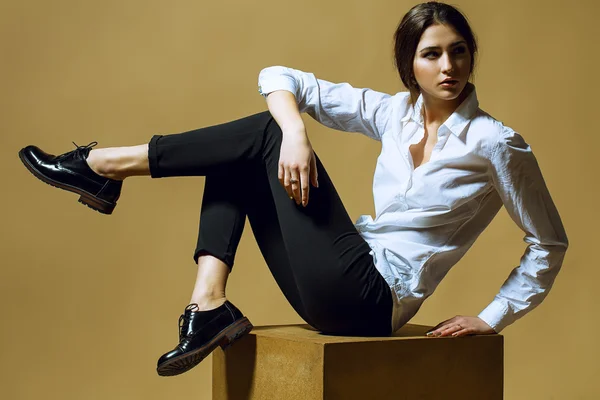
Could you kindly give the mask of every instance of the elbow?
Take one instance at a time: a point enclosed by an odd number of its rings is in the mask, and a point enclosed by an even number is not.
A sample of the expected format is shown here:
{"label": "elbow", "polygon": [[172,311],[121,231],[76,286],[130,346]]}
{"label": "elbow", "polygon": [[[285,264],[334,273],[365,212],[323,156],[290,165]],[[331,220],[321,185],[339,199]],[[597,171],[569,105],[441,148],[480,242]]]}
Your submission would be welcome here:
{"label": "elbow", "polygon": [[553,251],[558,252],[565,253],[569,245],[569,243],[568,239],[566,235],[563,235],[552,241],[547,243],[546,246]]}
{"label": "elbow", "polygon": [[263,67],[259,73],[259,76],[271,73],[281,73],[288,69],[287,68],[287,67],[279,65],[273,65],[271,66]]}
{"label": "elbow", "polygon": [[550,237],[546,237],[540,238],[536,241],[525,241],[531,245],[534,245],[544,249],[549,252],[556,253],[565,253],[569,245],[568,237],[564,233]]}
{"label": "elbow", "polygon": [[563,227],[559,233],[559,240],[560,244],[563,248],[563,252],[566,251],[569,246],[569,241],[566,232]]}
{"label": "elbow", "polygon": [[559,251],[565,252],[569,245],[569,241],[565,230],[562,226],[557,229],[555,227],[555,232],[552,239],[547,241],[547,244]]}

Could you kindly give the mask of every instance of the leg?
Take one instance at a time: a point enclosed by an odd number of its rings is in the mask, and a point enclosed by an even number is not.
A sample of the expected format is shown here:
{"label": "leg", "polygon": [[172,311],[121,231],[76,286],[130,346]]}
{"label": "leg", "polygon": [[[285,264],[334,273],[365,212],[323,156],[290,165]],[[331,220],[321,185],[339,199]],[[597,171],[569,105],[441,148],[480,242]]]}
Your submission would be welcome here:
{"label": "leg", "polygon": [[[369,247],[356,230],[323,166],[317,156],[320,185],[318,189],[311,186],[311,199],[307,207],[299,206],[289,199],[277,176],[277,166],[282,135],[281,130],[269,113],[265,112],[217,126],[171,135],[152,137],[149,148],[149,165],[153,177],[207,175],[207,180],[227,167],[232,175],[230,179],[222,178],[222,191],[243,181],[242,172],[253,168],[252,188],[244,192],[234,191],[229,200],[246,196],[246,210],[259,246],[278,283],[299,314],[317,328],[329,333],[348,334],[389,334],[391,330],[391,295],[387,285],[374,266]],[[237,246],[238,235],[224,235],[219,246],[212,248],[200,240],[195,256],[202,252],[206,252],[232,265],[232,257],[223,249]],[[215,224],[203,226],[209,238],[213,227],[219,226],[217,218]],[[238,221],[243,219],[244,208],[239,205]],[[231,225],[223,225],[223,230],[231,230]]]}
{"label": "leg", "polygon": [[[112,214],[120,195],[124,178],[133,175],[146,175],[159,176],[152,174],[153,166],[152,161],[159,163],[168,175],[171,163],[180,175],[207,175],[235,162],[242,162],[256,157],[260,148],[260,121],[265,119],[266,114],[260,113],[239,120],[177,135],[170,135],[169,143],[175,146],[179,143],[191,143],[189,148],[180,148],[174,160],[168,158],[172,152],[165,152],[166,158],[161,160],[153,156],[155,147],[151,145],[160,139],[162,135],[155,135],[148,145],[91,150],[98,142],[93,142],[85,146],[79,146],[74,150],[56,156],[41,149],[34,145],[29,145],[19,150],[19,157],[27,169],[37,178],[48,184],[80,195],[79,201],[93,209],[105,214]],[[203,155],[198,158],[197,150]]]}
{"label": "leg", "polygon": [[150,175],[148,160],[148,144],[143,144],[134,146],[109,148],[92,149],[86,159],[87,163],[92,170],[102,176],[113,179],[122,180],[129,176],[139,175],[137,176]]}
{"label": "leg", "polygon": [[[102,176],[122,180],[127,177],[138,175],[150,175],[154,178],[173,176],[207,176],[213,173],[221,173],[225,167],[235,169],[245,166],[247,162],[257,160],[260,155],[262,130],[271,113],[263,112],[232,121],[177,134],[153,136],[149,144],[123,147],[92,149],[85,160],[92,170]],[[176,148],[177,152],[169,151],[168,147]]]}
{"label": "leg", "polygon": [[198,305],[198,309],[202,311],[214,309],[223,304],[226,300],[226,296],[225,289],[230,271],[229,267],[219,259],[208,254],[206,254],[199,257],[197,262],[198,270],[190,302],[189,303]]}
{"label": "leg", "polygon": [[[292,305],[308,323],[326,333],[360,335],[386,335],[390,333],[392,301],[390,289],[374,267],[369,247],[355,229],[320,160],[316,157],[321,187],[311,189],[311,199],[307,207],[298,206],[289,199],[277,176],[277,167],[282,136],[280,128],[267,111],[223,124],[172,135],[154,135],[148,145],[108,149],[91,152],[94,142],[58,156],[47,153],[34,146],[28,146],[19,152],[20,159],[34,175],[47,183],[81,195],[80,201],[99,211],[111,214],[119,197],[123,178],[134,175],[150,175],[155,178],[173,176],[207,176],[207,182],[239,184],[242,173],[250,170],[249,189],[241,192],[249,201],[234,192],[215,204],[233,216],[233,223],[221,225],[230,232],[215,243],[200,240],[195,257],[208,252],[206,259],[212,261],[216,271],[199,270],[199,281],[224,288],[228,272],[222,265],[233,268],[233,258],[246,213],[262,253],[277,282]],[[253,327],[235,306],[227,302],[214,309],[202,311],[189,305],[180,319],[180,344],[159,359],[158,371],[160,375],[171,375],[183,372],[194,366],[219,345],[225,348]],[[222,196],[226,193],[218,184],[210,193]],[[212,179],[231,171],[231,179]],[[207,228],[216,225],[206,224],[201,232],[213,232]],[[231,208],[223,207],[228,201],[237,206]]]}
{"label": "leg", "polygon": [[[270,195],[275,206],[282,238],[288,258],[291,271],[296,283],[305,312],[314,327],[326,333],[345,335],[389,335],[391,331],[392,298],[388,285],[376,269],[370,254],[371,249],[357,231],[320,159],[316,156],[320,188],[311,187],[310,201],[307,207],[298,206],[294,201],[289,199],[277,176],[277,168],[282,137],[281,129],[272,119],[265,132],[263,175],[271,189]],[[255,235],[268,253],[269,241],[264,239],[264,225],[252,224],[256,229]],[[249,220],[258,219],[264,212],[265,201],[259,201],[257,209],[249,210]]]}
{"label": "leg", "polygon": [[[294,276],[291,270],[274,203],[270,193],[270,187],[263,167],[255,165],[246,169],[224,170],[206,177],[203,197],[197,247],[192,256],[198,265],[199,270],[191,302],[199,304],[201,309],[211,309],[202,305],[208,302],[213,307],[225,300],[225,287],[227,276],[233,269],[236,251],[243,231],[245,219],[248,214],[253,231],[266,262],[285,297],[300,316],[311,325],[310,317],[305,312]],[[219,276],[215,285],[215,276]]]}

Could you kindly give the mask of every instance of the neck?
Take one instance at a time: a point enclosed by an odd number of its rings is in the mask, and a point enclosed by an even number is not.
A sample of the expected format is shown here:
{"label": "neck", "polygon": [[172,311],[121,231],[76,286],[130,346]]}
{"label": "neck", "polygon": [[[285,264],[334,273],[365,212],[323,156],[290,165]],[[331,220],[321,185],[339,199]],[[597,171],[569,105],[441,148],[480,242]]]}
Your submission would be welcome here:
{"label": "neck", "polygon": [[422,105],[423,120],[426,125],[440,125],[444,123],[468,96],[469,92],[466,85],[460,94],[456,99],[450,100],[445,100],[433,97],[428,94],[423,92],[423,107]]}

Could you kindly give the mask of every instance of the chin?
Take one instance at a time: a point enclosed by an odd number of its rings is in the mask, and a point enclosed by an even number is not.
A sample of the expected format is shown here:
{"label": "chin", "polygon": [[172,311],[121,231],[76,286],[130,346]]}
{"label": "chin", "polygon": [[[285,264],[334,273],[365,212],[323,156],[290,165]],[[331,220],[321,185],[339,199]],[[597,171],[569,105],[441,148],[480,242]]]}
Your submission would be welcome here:
{"label": "chin", "polygon": [[456,88],[448,89],[442,88],[441,86],[437,86],[436,89],[437,97],[441,99],[452,100],[458,98],[466,87],[466,82],[464,83],[459,83]]}
{"label": "chin", "polygon": [[437,89],[432,91],[428,89],[427,93],[429,96],[442,100],[446,100],[448,101],[453,100],[459,97],[462,92],[463,88],[459,88],[452,90],[445,89],[439,88],[435,88]]}
{"label": "chin", "polygon": [[425,88],[421,85],[421,92],[427,96],[441,100],[447,101],[451,101],[457,99],[461,94],[465,88],[467,84],[467,80],[460,80],[456,88],[450,89],[443,88],[438,84]]}

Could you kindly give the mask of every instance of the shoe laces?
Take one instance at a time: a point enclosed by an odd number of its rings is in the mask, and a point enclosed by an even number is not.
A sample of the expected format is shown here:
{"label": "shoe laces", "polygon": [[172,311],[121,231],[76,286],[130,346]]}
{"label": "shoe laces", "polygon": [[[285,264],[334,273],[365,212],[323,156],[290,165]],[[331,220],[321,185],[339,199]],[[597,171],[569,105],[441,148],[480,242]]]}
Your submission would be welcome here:
{"label": "shoe laces", "polygon": [[75,143],[76,142],[72,142],[76,147],[76,149],[58,156],[56,157],[56,161],[59,161],[68,157],[76,155],[81,157],[80,158],[85,158],[80,156],[84,155],[83,154],[87,155],[92,148],[98,144],[98,142],[94,141],[85,146],[80,146]]}
{"label": "shoe laces", "polygon": [[198,311],[199,309],[198,304],[193,303],[186,306],[184,313],[180,315],[178,323],[179,329],[179,336],[181,340],[189,335],[183,333],[188,331],[190,320],[192,310],[193,311]]}

